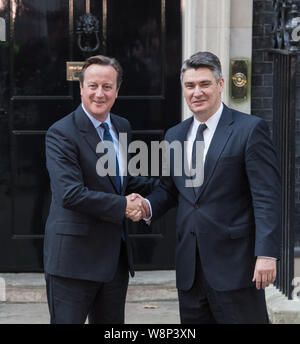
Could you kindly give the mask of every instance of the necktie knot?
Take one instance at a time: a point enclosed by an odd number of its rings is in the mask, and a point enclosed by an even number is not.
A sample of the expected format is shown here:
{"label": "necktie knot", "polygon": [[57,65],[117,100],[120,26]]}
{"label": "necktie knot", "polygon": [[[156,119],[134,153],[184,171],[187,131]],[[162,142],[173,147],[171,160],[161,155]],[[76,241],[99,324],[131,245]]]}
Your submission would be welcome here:
{"label": "necktie knot", "polygon": [[208,127],[207,126],[204,122],[202,125],[201,123],[198,127],[197,133],[196,136],[196,140],[200,141],[204,141],[203,134],[204,130]]}
{"label": "necktie knot", "polygon": [[109,132],[109,127],[107,123],[105,122],[101,123],[100,125],[104,130],[105,132]]}

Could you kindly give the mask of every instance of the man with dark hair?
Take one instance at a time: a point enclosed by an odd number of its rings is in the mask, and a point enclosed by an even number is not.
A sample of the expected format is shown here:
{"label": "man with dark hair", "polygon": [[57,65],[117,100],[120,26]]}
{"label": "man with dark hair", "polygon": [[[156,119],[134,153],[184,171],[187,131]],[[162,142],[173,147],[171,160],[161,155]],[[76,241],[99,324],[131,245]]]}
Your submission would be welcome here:
{"label": "man with dark hair", "polygon": [[[87,59],[80,75],[80,87],[82,104],[73,112],[52,125],[46,134],[46,158],[51,184],[52,198],[49,216],[46,223],[44,249],[44,266],[51,323],[84,323],[89,315],[89,323],[124,323],[124,308],[129,276],[128,271],[134,276],[131,248],[125,221],[125,212],[135,208],[136,220],[143,214],[141,210],[141,201],[130,201],[126,195],[135,190],[146,195],[152,190],[152,181],[141,178],[128,176],[126,163],[128,159],[119,145],[119,133],[127,134],[128,144],[131,139],[131,130],[129,122],[125,119],[109,112],[117,97],[122,79],[122,68],[116,59],[103,56],[94,56]],[[101,176],[97,174],[96,165],[102,155],[95,150],[100,140],[112,143],[111,152],[115,160],[115,172],[111,175]]]}
{"label": "man with dark hair", "polygon": [[[174,173],[175,159],[171,155],[170,168],[170,176],[162,177],[159,184],[143,203],[147,216],[152,215],[152,221],[167,211],[170,207],[178,205],[177,222],[176,273],[181,323],[267,323],[268,319],[264,291],[265,287],[274,282],[276,274],[276,260],[280,253],[280,236],[281,188],[277,158],[269,136],[269,131],[266,122],[258,117],[242,113],[226,107],[221,100],[224,83],[219,58],[210,52],[200,52],[193,55],[183,63],[181,74],[183,94],[193,116],[167,131],[165,139],[168,143],[178,140],[183,144],[187,140],[186,159],[192,172],[198,166],[198,174],[203,175],[202,182],[188,187],[186,182],[191,180],[192,173],[179,175]],[[137,195],[132,195],[132,199],[141,198]]]}
{"label": "man with dark hair", "polygon": [[89,66],[93,64],[105,66],[110,66],[115,69],[115,70],[117,74],[117,81],[116,79],[117,84],[116,86],[118,91],[120,87],[122,82],[123,76],[123,70],[121,66],[118,61],[114,58],[109,57],[101,55],[96,55],[98,56],[93,56],[87,59],[84,64],[79,74],[79,81],[82,86],[84,82],[84,76],[85,72]]}

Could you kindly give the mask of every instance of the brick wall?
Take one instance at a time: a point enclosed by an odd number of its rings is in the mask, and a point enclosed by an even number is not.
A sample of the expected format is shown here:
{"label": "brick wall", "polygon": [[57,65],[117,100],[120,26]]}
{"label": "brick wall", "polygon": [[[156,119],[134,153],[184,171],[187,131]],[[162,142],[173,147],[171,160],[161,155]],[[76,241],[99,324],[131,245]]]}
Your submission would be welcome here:
{"label": "brick wall", "polygon": [[273,14],[272,5],[272,0],[253,0],[253,26],[252,57],[252,83],[251,106],[252,114],[254,114],[265,119],[268,123],[271,130],[272,126],[273,111],[272,109],[273,97],[273,60],[272,55],[264,51],[270,47],[270,40],[269,36],[272,29],[272,18]]}
{"label": "brick wall", "polygon": [[[273,56],[265,51],[265,50],[271,47],[270,35],[272,31],[273,15],[273,11],[272,0],[253,0],[253,25],[252,56],[252,83],[251,106],[251,112],[256,115],[265,119],[268,123],[272,132],[273,118],[273,112],[272,108],[273,100]],[[295,204],[296,208],[295,217],[295,241],[296,246],[300,246],[300,60],[299,56],[297,64],[297,72],[296,81],[297,85],[296,94],[297,94],[296,101],[296,151],[295,184]],[[300,0],[295,2],[298,6],[300,12]]]}

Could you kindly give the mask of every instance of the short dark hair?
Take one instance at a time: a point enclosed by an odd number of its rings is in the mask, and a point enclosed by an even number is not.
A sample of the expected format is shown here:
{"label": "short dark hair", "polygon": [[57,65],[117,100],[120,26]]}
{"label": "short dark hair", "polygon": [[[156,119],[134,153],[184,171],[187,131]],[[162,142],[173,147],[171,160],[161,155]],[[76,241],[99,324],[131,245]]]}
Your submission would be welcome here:
{"label": "short dark hair", "polygon": [[188,69],[197,69],[202,67],[207,68],[209,68],[213,73],[218,83],[222,77],[222,70],[220,61],[218,57],[212,53],[208,52],[204,51],[206,52],[198,52],[194,54],[188,59],[184,61],[181,70],[181,81],[185,71]]}
{"label": "short dark hair", "polygon": [[95,64],[99,65],[110,66],[114,68],[116,70],[117,74],[117,88],[119,89],[120,86],[122,82],[123,74],[123,70],[119,62],[114,58],[109,57],[101,55],[96,55],[98,56],[92,56],[86,59],[84,64],[79,74],[79,80],[82,85],[84,81],[84,74],[86,69],[91,65]]}

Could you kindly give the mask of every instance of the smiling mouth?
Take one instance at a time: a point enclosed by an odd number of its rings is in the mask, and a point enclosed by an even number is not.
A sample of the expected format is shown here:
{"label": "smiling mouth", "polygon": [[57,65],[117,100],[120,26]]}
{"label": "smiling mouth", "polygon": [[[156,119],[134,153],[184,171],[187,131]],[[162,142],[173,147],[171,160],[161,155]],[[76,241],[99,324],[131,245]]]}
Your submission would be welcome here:
{"label": "smiling mouth", "polygon": [[102,105],[106,103],[103,101],[93,101],[93,103],[95,103],[97,105]]}
{"label": "smiling mouth", "polygon": [[191,102],[194,104],[201,104],[207,101],[203,99],[204,100],[198,100]]}

